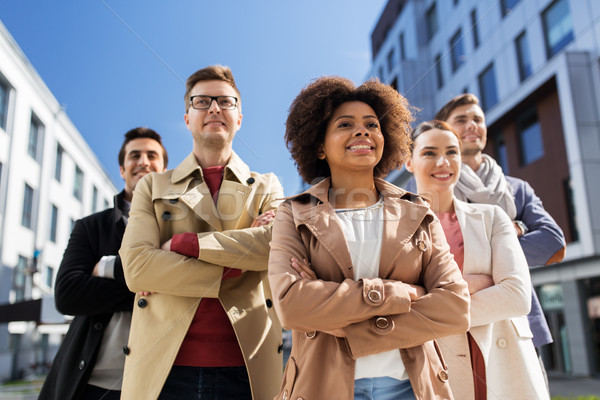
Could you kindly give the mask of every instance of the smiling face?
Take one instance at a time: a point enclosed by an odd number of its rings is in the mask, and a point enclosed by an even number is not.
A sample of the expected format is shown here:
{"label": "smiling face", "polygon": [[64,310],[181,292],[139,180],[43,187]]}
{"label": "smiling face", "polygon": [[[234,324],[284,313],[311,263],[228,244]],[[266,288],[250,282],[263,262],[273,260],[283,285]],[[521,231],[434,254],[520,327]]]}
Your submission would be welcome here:
{"label": "smiling face", "polygon": [[485,122],[485,116],[481,108],[475,104],[467,104],[454,109],[448,117],[447,121],[461,137],[463,155],[473,155],[482,152],[486,144],[487,138],[487,128]]}
{"label": "smiling face", "polygon": [[[241,126],[242,118],[239,108],[229,109],[224,110],[219,107],[216,101],[212,101],[209,109],[201,110],[195,109],[190,106],[184,117],[187,128],[191,131],[195,145],[201,148],[218,151],[231,147],[234,136]],[[218,96],[231,96],[239,98],[239,96],[234,88],[226,82],[218,80],[210,80],[208,81],[200,81],[194,85],[190,93],[190,97],[195,95]]]}
{"label": "smiling face", "polygon": [[358,101],[350,101],[342,104],[337,108],[328,124],[323,145],[319,158],[325,159],[329,166],[332,177],[363,172],[373,175],[373,170],[382,157],[384,145],[384,139],[376,113],[368,104]]}
{"label": "smiling face", "polygon": [[142,177],[151,172],[163,172],[165,168],[163,156],[163,148],[156,140],[149,138],[137,138],[128,142],[125,147],[125,155],[123,164],[120,168],[120,173],[125,182],[125,191],[127,200],[131,200],[131,197],[137,183]]}
{"label": "smiling face", "polygon": [[433,128],[420,134],[415,140],[413,145],[414,149],[412,154],[406,165],[407,170],[413,173],[417,184],[419,194],[440,194],[453,191],[460,174],[461,158],[458,139],[455,134],[449,131]]}

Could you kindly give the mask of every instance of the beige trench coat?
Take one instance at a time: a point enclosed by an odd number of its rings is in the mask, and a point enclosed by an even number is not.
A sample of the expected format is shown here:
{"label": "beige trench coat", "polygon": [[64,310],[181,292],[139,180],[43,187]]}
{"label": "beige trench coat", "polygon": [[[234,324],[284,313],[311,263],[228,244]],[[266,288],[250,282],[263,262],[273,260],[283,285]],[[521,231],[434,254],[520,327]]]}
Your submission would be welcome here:
{"label": "beige trench coat", "polygon": [[[127,284],[132,292],[149,291],[155,292],[148,296],[136,295],[122,389],[122,399],[155,399],[159,395],[202,297],[219,298],[234,328],[248,371],[254,400],[268,399],[276,394],[282,375],[281,328],[273,308],[266,273],[271,227],[248,228],[259,214],[277,208],[283,196],[282,188],[274,174],[259,174],[252,172],[234,153],[226,167],[216,206],[194,156],[190,154],[178,167],[161,174],[149,174],[138,183],[134,195],[128,223],[120,252]],[[160,246],[176,233],[198,232],[200,255],[199,259],[190,258],[176,253],[160,250]],[[245,270],[240,277],[222,280],[223,266]]]}
{"label": "beige trench coat", "polygon": [[[549,398],[538,359],[531,339],[532,335],[527,318],[531,302],[531,285],[528,266],[511,221],[504,211],[496,205],[469,204],[455,199],[454,204],[464,243],[463,274],[489,274],[496,284],[471,296],[471,333],[483,355],[486,367],[487,400],[526,399],[537,400]],[[474,400],[473,378],[467,335],[461,334],[440,339],[439,343],[449,367],[450,383],[455,399]]]}
{"label": "beige trench coat", "polygon": [[[422,199],[382,180],[376,180],[377,187],[384,198],[384,223],[379,278],[353,281],[352,263],[343,233],[328,199],[330,180],[326,179],[303,194],[286,201],[277,211],[269,260],[269,277],[277,313],[284,327],[293,330],[293,345],[280,391],[275,399],[352,399],[354,391],[354,367],[356,358],[385,351],[399,349],[417,399],[452,399],[445,364],[433,339],[448,335],[466,332],[469,326],[469,298],[467,286],[449,250],[440,223]],[[290,257],[309,259],[318,280],[302,279],[290,266]],[[423,286],[428,294],[411,303],[405,283]],[[342,328],[346,338],[339,338],[323,332]]]}

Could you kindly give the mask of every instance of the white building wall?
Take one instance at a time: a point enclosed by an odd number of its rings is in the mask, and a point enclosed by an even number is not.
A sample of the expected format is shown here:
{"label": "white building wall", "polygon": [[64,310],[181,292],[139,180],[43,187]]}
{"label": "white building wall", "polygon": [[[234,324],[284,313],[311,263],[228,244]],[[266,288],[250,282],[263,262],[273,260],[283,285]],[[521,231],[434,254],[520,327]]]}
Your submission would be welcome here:
{"label": "white building wall", "polygon": [[[45,295],[51,295],[54,280],[70,235],[72,221],[104,208],[105,202],[112,206],[112,198],[117,190],[95,155],[25,56],[0,21],[0,75],[11,87],[6,130],[0,129],[0,161],[3,165],[0,186],[0,270],[3,282],[0,286],[0,304],[14,301],[15,295],[12,284],[14,270],[20,255],[32,261],[36,249],[40,251],[37,266],[38,270],[29,281],[34,284],[25,294],[26,298],[39,298]],[[0,324],[0,381],[8,378],[11,371],[13,349],[9,348],[7,330],[25,332],[18,357],[18,369],[40,360],[40,351],[35,349],[40,339],[34,324],[12,322],[8,327]],[[38,139],[38,156],[36,161],[27,153],[32,112],[43,125],[43,132]],[[34,197],[31,229],[22,226],[24,184],[34,189]],[[75,171],[75,164],[83,171],[84,179],[82,200],[76,199],[73,194]],[[52,205],[58,208],[56,243],[49,241]],[[62,174],[60,182],[55,179],[57,143],[63,147]],[[96,210],[92,210],[92,199],[93,187],[97,188],[98,197]],[[61,335],[57,334],[50,342],[58,343]],[[49,271],[52,275],[52,286],[47,285]]]}

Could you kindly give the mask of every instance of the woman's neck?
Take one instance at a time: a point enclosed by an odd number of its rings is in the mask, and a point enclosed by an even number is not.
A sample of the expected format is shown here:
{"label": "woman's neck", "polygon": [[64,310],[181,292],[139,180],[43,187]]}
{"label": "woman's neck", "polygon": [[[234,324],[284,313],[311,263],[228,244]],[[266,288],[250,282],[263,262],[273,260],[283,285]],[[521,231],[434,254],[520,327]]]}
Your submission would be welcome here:
{"label": "woman's neck", "polygon": [[422,191],[418,190],[419,193],[430,200],[431,208],[433,212],[437,214],[447,212],[454,212],[454,205],[453,200],[454,198],[453,191],[451,190],[439,192],[432,192]]}
{"label": "woman's neck", "polygon": [[375,186],[373,175],[369,176],[359,176],[361,175],[350,176],[346,175],[342,177],[332,175],[331,180],[331,184],[329,196],[329,200],[334,208],[363,208],[376,204],[379,198],[379,194]]}

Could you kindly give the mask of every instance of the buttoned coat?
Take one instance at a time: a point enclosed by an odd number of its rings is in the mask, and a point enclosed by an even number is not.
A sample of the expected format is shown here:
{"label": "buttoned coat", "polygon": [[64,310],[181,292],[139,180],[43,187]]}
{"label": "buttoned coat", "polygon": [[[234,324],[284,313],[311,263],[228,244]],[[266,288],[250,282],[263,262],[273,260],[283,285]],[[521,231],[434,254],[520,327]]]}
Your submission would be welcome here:
{"label": "buttoned coat", "polygon": [[[496,284],[471,295],[471,333],[483,355],[486,367],[487,399],[548,399],[548,394],[538,359],[531,339],[532,335],[527,318],[531,300],[531,285],[527,263],[510,219],[500,207],[493,205],[466,203],[454,198],[454,206],[464,243],[464,255],[463,274],[490,274]],[[450,384],[455,398],[463,400],[474,399],[473,377],[467,335],[461,334],[440,339],[439,343],[449,367]]]}
{"label": "buttoned coat", "polygon": [[[131,290],[137,292],[126,359],[122,395],[123,399],[156,399],[162,388],[202,298],[218,298],[232,323],[247,367],[253,398],[259,400],[271,398],[277,391],[282,371],[282,348],[281,327],[274,312],[266,277],[267,262],[271,230],[269,226],[249,228],[255,218],[266,211],[276,209],[283,195],[282,187],[274,175],[251,172],[234,152],[225,170],[216,205],[195,158],[192,153],[176,168],[160,174],[148,174],[136,185],[128,224],[120,252],[127,284]],[[160,246],[175,234],[197,231],[200,251],[199,259],[187,257],[174,252],[160,250]],[[222,280],[223,266],[241,269],[245,271],[239,277]],[[139,291],[155,292],[147,296],[140,296]]]}
{"label": "buttoned coat", "polygon": [[[54,359],[39,396],[39,400],[64,400],[79,399],[84,391],[94,367],[104,332],[114,312],[132,312],[134,296],[126,286],[120,258],[117,254],[125,228],[121,210],[125,192],[121,191],[114,199],[114,207],[88,216],[76,221],[57,274],[55,292],[56,307],[61,313],[75,316]],[[92,271],[102,256],[115,256],[114,279],[110,279],[92,276]],[[111,350],[121,352],[121,346]]]}
{"label": "buttoned coat", "polygon": [[[469,300],[467,286],[450,252],[439,221],[422,199],[380,179],[376,179],[376,185],[383,198],[384,227],[378,278],[354,281],[351,258],[342,229],[328,200],[329,177],[297,197],[289,199],[279,207],[274,225],[269,262],[269,276],[276,310],[284,327],[292,330],[293,344],[280,391],[275,399],[352,399],[354,395],[354,368],[356,358],[391,350],[399,349],[417,399],[451,399],[445,364],[433,339],[467,331],[469,324],[468,312]],[[301,277],[290,266],[290,257],[307,258],[317,277],[316,281]],[[406,284],[414,284],[424,287],[428,294],[411,303]],[[340,338],[324,332],[342,328],[346,337]]]}

